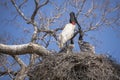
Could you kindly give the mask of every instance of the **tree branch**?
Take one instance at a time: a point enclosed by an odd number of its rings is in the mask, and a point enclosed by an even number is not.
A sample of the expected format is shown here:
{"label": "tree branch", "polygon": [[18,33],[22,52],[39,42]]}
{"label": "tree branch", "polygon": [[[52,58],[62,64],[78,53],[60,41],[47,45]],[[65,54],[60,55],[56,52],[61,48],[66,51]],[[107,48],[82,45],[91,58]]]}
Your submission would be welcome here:
{"label": "tree branch", "polygon": [[86,1],[87,0],[83,0],[83,2],[80,8],[78,8],[78,12],[76,13],[76,17],[78,17],[80,13],[81,12],[82,12],[83,7]]}
{"label": "tree branch", "polygon": [[0,44],[0,53],[2,53],[10,55],[18,55],[27,54],[27,53],[31,54],[35,53],[41,56],[49,55],[50,53],[47,49],[40,45],[32,43],[27,43],[29,44],[15,45],[10,45]]}
{"label": "tree branch", "polygon": [[0,77],[6,75],[10,74],[15,75],[16,73],[12,71],[7,70],[5,71],[0,71]]}
{"label": "tree branch", "polygon": [[13,4],[17,11],[20,15],[21,17],[22,15],[22,17],[25,21],[29,22],[29,21],[22,11],[21,11],[17,5],[14,0],[11,0],[12,4]]}
{"label": "tree branch", "polygon": [[28,0],[24,0],[19,6],[19,10],[20,9]]}
{"label": "tree branch", "polygon": [[[39,5],[40,0],[39,2],[39,0],[34,0],[35,4],[35,8],[32,14],[30,23],[32,24],[34,28],[34,32],[32,36],[31,42],[33,43],[37,43],[36,42],[38,31],[38,27],[36,22],[35,21],[35,17],[37,14],[38,10],[49,2],[49,0],[46,0],[43,4]],[[30,58],[30,63],[31,65],[35,63],[34,62],[36,57],[36,55],[32,54]]]}
{"label": "tree branch", "polygon": [[27,70],[27,65],[17,56],[19,55],[15,55],[13,56],[14,58],[20,66],[21,68],[19,72],[17,74],[15,78],[15,80],[24,80],[27,75],[25,72],[27,72],[26,68]]}
{"label": "tree branch", "polygon": [[35,8],[33,13],[31,17],[32,22],[34,22],[35,17],[39,9],[40,8],[47,4],[49,1],[50,0],[46,0],[43,4],[39,5],[39,1],[38,0],[34,0],[35,2]]}
{"label": "tree branch", "polygon": [[13,56],[14,58],[21,67],[27,67],[27,65],[20,59],[18,55],[15,55]]}
{"label": "tree branch", "polygon": [[38,27],[37,26],[33,26],[34,28],[34,32],[32,36],[31,42],[35,43],[35,42],[37,38],[38,31]]}

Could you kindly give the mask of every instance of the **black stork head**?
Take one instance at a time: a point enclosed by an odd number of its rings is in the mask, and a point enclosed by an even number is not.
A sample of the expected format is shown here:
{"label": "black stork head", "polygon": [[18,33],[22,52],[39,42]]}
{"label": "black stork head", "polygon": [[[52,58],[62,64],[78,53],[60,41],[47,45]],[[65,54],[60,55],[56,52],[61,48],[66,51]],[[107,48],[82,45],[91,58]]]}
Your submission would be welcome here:
{"label": "black stork head", "polygon": [[75,18],[75,14],[76,13],[72,12],[70,14],[70,23],[74,24],[77,23],[76,16]]}

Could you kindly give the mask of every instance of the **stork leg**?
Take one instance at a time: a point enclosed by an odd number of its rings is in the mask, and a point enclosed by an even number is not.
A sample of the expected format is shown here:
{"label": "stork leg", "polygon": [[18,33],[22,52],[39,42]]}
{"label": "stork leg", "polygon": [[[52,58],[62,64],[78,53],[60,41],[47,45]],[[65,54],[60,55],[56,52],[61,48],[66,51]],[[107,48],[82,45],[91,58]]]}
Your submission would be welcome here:
{"label": "stork leg", "polygon": [[72,38],[70,41],[69,47],[72,49],[74,48],[74,42]]}

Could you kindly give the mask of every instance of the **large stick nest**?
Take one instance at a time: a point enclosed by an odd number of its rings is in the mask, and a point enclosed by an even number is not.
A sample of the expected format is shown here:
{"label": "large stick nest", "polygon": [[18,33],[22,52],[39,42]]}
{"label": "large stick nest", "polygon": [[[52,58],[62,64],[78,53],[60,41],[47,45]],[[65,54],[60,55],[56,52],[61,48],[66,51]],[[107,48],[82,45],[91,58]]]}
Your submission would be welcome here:
{"label": "large stick nest", "polygon": [[104,55],[100,55],[85,53],[79,53],[81,54],[75,53],[70,53],[68,54],[64,53],[60,53],[60,54],[48,56],[40,63],[38,64],[40,65],[36,66],[32,72],[32,74],[30,80],[120,80],[120,65],[116,63],[112,60],[106,56]]}

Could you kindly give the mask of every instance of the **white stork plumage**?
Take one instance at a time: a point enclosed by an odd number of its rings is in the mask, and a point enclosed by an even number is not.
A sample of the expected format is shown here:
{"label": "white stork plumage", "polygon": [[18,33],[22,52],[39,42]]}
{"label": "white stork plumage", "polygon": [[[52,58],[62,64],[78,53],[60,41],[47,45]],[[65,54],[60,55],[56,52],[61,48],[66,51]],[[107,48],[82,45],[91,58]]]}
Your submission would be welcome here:
{"label": "white stork plumage", "polygon": [[72,38],[74,34],[74,32],[76,25],[75,25],[77,21],[76,20],[74,12],[71,12],[70,15],[70,23],[66,24],[62,32],[60,33],[59,38],[59,47],[62,48],[66,42]]}
{"label": "white stork plumage", "polygon": [[73,37],[75,28],[75,24],[73,23],[70,23],[66,24],[63,30],[59,36],[59,47],[62,48],[63,47],[65,43]]}

